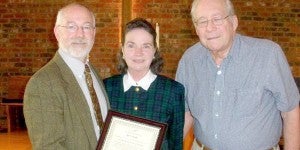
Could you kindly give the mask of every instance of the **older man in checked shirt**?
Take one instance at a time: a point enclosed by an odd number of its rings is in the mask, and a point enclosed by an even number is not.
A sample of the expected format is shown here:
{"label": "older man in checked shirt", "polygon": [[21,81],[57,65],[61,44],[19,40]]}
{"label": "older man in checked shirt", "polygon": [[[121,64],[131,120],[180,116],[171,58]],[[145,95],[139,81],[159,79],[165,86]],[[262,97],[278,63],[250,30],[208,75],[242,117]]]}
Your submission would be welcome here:
{"label": "older man in checked shirt", "polygon": [[194,132],[196,140],[199,146],[192,147],[194,149],[237,150],[257,150],[278,149],[277,145],[283,131],[285,149],[294,150],[300,150],[299,103],[300,96],[293,78],[287,61],[279,45],[269,40],[248,37],[236,33],[238,22],[234,9],[230,0],[194,0],[192,6],[191,13],[195,28],[200,41],[188,49],[180,60],[176,76],[176,80],[185,85],[186,95],[186,106],[184,134],[194,125]]}

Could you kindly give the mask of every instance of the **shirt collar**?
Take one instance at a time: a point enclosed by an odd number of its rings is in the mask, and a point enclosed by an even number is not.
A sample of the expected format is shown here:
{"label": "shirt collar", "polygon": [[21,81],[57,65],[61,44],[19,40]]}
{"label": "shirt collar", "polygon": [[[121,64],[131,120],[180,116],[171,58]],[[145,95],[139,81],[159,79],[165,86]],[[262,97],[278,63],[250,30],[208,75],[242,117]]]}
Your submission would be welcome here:
{"label": "shirt collar", "polygon": [[[228,63],[228,61],[233,62],[237,62],[242,60],[239,59],[243,58],[239,56],[240,54],[240,48],[241,50],[240,44],[241,40],[240,42],[241,35],[237,33],[236,33],[234,37],[232,46],[228,54],[224,60],[223,60],[221,65],[223,66],[225,64],[223,63],[226,59],[226,63]],[[206,57],[210,59],[214,62],[213,57],[212,59],[212,55],[208,49],[204,47],[207,51],[206,52]]]}
{"label": "shirt collar", "polygon": [[233,45],[229,54],[229,59],[230,57],[231,61],[238,63],[240,61],[244,61],[241,59],[245,59],[243,57],[239,56],[242,48],[241,47],[241,43],[240,45],[241,41],[241,36],[240,34],[236,34],[233,40]]}
{"label": "shirt collar", "polygon": [[72,57],[65,52],[61,49],[59,49],[58,52],[61,56],[62,58],[66,63],[72,71],[75,76],[78,77],[82,77],[84,73],[84,63],[81,61],[73,57]]}
{"label": "shirt collar", "polygon": [[125,92],[132,86],[139,86],[143,88],[144,90],[148,90],[152,82],[156,79],[157,75],[153,74],[149,69],[149,71],[140,81],[136,82],[129,73],[128,71],[123,77],[124,92]]}

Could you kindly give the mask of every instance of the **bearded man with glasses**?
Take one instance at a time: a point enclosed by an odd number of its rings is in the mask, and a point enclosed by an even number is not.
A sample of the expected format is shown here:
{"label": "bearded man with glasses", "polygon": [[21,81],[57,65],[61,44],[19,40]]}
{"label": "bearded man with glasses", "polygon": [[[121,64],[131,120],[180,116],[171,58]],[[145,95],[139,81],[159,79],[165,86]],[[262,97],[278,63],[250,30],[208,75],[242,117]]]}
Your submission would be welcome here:
{"label": "bearded man with glasses", "polygon": [[284,136],[284,145],[285,149],[294,150],[300,150],[300,137],[299,104],[300,96],[290,70],[289,65],[283,52],[279,45],[269,40],[249,37],[241,35],[235,32],[238,26],[238,19],[235,14],[234,9],[230,0],[194,0],[192,4],[191,14],[195,29],[200,41],[188,49],[184,54],[180,60],[175,79],[185,86],[186,99],[184,135],[194,126],[195,143],[192,149],[235,150],[271,150],[279,149],[278,144],[282,132]]}
{"label": "bearded man with glasses", "polygon": [[57,149],[80,150],[95,150],[101,133],[102,124],[106,117],[108,109],[110,108],[107,96],[101,79],[89,62],[88,56],[93,46],[96,32],[95,25],[95,18],[92,12],[84,6],[76,3],[72,3],[59,10],[54,29],[55,36],[58,42],[58,50],[52,59],[47,64],[34,74],[28,83],[25,91],[24,100],[24,114],[29,136],[34,150],[41,149]]}

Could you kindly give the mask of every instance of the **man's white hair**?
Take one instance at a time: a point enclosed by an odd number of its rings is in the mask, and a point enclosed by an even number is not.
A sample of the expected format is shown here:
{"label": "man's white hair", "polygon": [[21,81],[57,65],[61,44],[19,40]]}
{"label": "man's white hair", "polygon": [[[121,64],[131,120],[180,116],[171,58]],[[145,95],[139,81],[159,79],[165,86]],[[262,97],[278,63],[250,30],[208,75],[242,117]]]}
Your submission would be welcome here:
{"label": "man's white hair", "polygon": [[55,26],[59,25],[63,22],[64,18],[64,14],[62,13],[64,13],[64,9],[68,8],[69,7],[75,6],[80,7],[87,9],[90,13],[93,19],[93,26],[95,26],[95,17],[93,13],[94,12],[92,12],[86,7],[80,4],[76,3],[72,3],[64,7],[59,10],[56,17],[56,21]]}
{"label": "man's white hair", "polygon": [[[201,3],[201,0],[194,0],[191,7],[191,12],[190,12],[192,17],[192,21],[194,22],[199,18],[195,18],[198,16],[195,16],[196,11],[197,7],[199,4],[200,1]],[[231,1],[232,0],[225,0],[225,6],[224,6],[226,9],[228,13],[228,15],[235,15],[235,12],[234,7]]]}

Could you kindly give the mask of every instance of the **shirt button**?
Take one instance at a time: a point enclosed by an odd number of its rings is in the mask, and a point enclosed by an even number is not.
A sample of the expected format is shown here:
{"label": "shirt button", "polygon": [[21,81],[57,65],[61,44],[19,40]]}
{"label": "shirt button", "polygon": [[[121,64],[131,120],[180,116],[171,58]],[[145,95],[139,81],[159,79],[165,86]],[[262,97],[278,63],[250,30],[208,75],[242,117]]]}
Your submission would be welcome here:
{"label": "shirt button", "polygon": [[218,71],[217,72],[218,75],[222,74],[222,71],[220,70]]}
{"label": "shirt button", "polygon": [[219,117],[219,114],[217,113],[214,115],[217,117]]}
{"label": "shirt button", "polygon": [[139,92],[140,88],[139,90],[139,87],[136,87],[135,90],[137,92]]}
{"label": "shirt button", "polygon": [[138,109],[138,107],[136,106],[134,106],[134,110],[137,111]]}
{"label": "shirt button", "polygon": [[220,91],[217,91],[216,94],[219,95],[220,95]]}
{"label": "shirt button", "polygon": [[216,140],[218,138],[217,134],[215,134],[214,137]]}

